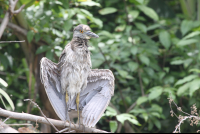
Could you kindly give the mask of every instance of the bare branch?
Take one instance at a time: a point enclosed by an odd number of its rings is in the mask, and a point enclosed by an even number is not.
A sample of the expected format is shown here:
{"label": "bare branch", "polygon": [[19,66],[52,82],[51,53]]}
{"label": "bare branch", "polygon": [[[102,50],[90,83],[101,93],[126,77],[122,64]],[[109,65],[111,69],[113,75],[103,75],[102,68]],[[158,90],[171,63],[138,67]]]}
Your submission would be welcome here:
{"label": "bare branch", "polygon": [[22,10],[25,6],[26,5],[22,5],[19,9],[12,12],[13,14],[17,14],[22,11]]}
{"label": "bare branch", "polygon": [[[5,75],[6,76],[10,75],[14,77],[15,76],[17,75],[13,73],[8,73],[0,71],[0,75]],[[17,78],[25,80],[28,79],[24,76],[18,76]]]}
{"label": "bare branch", "polygon": [[44,118],[45,116],[45,118],[51,125],[57,132],[59,131],[48,119],[44,114],[39,106],[34,102],[30,99],[26,99],[23,101],[29,101],[35,105],[40,111],[43,116]]}
{"label": "bare branch", "polygon": [[127,110],[126,112],[128,113],[136,106],[136,102],[134,102]]}
{"label": "bare branch", "polygon": [[[8,117],[12,115],[13,116],[9,118],[24,120],[27,120],[40,123],[46,124],[50,125],[48,121],[43,117],[29,114],[25,113],[21,113],[13,112],[0,108],[0,116]],[[64,125],[64,121],[52,119],[48,118],[48,119],[54,126],[59,127],[63,127],[65,126],[69,127],[70,125],[68,122],[67,123],[66,121]],[[85,132],[90,133],[108,133],[108,132],[101,130],[98,129],[85,127]],[[78,124],[73,124],[75,125],[72,125],[71,124],[71,129],[79,131],[83,131],[84,127],[81,125],[80,124],[80,128]]]}
{"label": "bare branch", "polygon": [[18,10],[14,10],[16,5],[18,1],[18,0],[13,1],[15,0],[9,0],[9,9],[12,15],[13,14],[19,14],[17,13],[21,12],[25,5],[22,5]]}
{"label": "bare branch", "polygon": [[4,19],[2,21],[0,28],[0,40],[1,38],[1,37],[9,21],[9,12],[6,12]]}
{"label": "bare branch", "polygon": [[0,43],[12,43],[21,42],[25,42],[25,40],[21,41],[0,41]]}
{"label": "bare branch", "polygon": [[23,5],[17,10],[16,11],[14,10],[16,5],[18,1],[18,0],[13,1],[15,0],[9,0],[9,11],[7,11],[5,15],[1,25],[0,28],[0,40],[1,38],[1,37],[9,21],[10,16],[14,15],[12,14],[16,14],[20,12],[21,12],[25,5]]}
{"label": "bare branch", "polygon": [[33,124],[30,124],[26,123],[24,124],[7,124],[5,125],[12,126],[33,126]]}
{"label": "bare branch", "polygon": [[[27,35],[27,30],[24,29],[15,24],[8,22],[7,26],[12,29],[16,32],[18,32],[25,36]],[[3,19],[0,19],[0,23],[1,21],[3,24]]]}

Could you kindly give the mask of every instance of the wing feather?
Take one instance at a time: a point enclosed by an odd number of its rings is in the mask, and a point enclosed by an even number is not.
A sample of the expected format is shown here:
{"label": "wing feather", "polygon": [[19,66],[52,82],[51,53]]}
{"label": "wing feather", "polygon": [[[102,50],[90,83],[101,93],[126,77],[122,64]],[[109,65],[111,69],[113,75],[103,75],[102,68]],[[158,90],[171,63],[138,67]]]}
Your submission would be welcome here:
{"label": "wing feather", "polygon": [[41,59],[40,66],[40,76],[41,80],[44,85],[46,93],[54,110],[58,116],[61,120],[65,120],[67,119],[66,114],[67,109],[66,107],[65,100],[65,96],[60,92],[61,90],[61,86],[60,82],[59,71],[57,67],[57,64],[44,57],[44,58]]}
{"label": "wing feather", "polygon": [[[79,107],[82,111],[83,124],[86,126],[90,127],[94,127],[101,117],[109,103],[112,95],[114,94],[114,77],[111,71],[107,69],[92,69],[88,77],[88,80],[87,87],[81,91],[80,96],[80,100]],[[70,109],[78,110],[76,108],[75,98],[71,102]]]}

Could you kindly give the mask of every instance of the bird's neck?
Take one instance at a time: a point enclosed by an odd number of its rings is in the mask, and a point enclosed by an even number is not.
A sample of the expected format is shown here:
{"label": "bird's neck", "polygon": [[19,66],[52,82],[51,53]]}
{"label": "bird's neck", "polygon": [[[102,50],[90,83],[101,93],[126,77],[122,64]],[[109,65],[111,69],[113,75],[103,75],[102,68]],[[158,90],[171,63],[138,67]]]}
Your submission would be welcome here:
{"label": "bird's neck", "polygon": [[72,42],[76,41],[74,42],[84,43],[88,48],[88,41],[90,40],[83,38],[77,37],[73,37],[72,40]]}

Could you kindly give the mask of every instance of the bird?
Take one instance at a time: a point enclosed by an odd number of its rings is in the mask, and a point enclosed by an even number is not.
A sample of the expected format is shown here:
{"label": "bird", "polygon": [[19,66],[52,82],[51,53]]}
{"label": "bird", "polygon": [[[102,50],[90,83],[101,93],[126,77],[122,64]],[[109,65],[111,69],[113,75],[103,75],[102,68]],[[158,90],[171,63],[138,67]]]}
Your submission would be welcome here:
{"label": "bird", "polygon": [[92,66],[89,48],[89,38],[98,38],[99,36],[93,32],[91,32],[91,28],[87,25],[83,24],[80,24],[74,28],[73,33],[73,37],[71,41],[67,44],[60,55],[58,63],[55,63],[45,57],[42,58],[40,62],[40,76],[41,82],[44,86],[47,95],[54,110],[60,119],[64,121],[70,121],[69,114],[76,111],[77,111],[78,115],[78,122],[82,124],[87,127],[94,127],[99,120],[102,116],[111,99],[114,94],[114,82],[115,78],[111,70],[107,69],[92,69]]}

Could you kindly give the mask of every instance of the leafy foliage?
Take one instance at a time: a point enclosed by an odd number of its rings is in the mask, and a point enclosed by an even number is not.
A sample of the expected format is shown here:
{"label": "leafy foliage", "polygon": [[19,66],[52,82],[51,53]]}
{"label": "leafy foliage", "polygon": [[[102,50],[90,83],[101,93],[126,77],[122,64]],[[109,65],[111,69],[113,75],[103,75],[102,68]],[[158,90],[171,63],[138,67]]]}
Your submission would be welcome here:
{"label": "leafy foliage", "polygon": [[[25,14],[24,18],[28,23],[29,29],[27,35],[28,42],[37,42],[41,40],[45,41],[49,45],[43,45],[37,46],[36,54],[45,53],[46,57],[56,62],[66,44],[71,40],[72,36],[73,27],[81,23],[89,25],[95,33],[99,34],[99,38],[90,40],[90,48],[93,68],[111,69],[115,76],[115,93],[111,101],[115,108],[108,107],[102,119],[97,125],[108,131],[116,132],[120,123],[124,124],[125,120],[130,123],[134,131],[139,132],[172,132],[176,124],[170,114],[169,104],[167,99],[171,95],[174,101],[186,111],[195,103],[197,108],[200,108],[199,97],[200,81],[199,77],[200,57],[199,50],[200,36],[200,25],[198,13],[194,14],[200,10],[196,8],[187,8],[200,2],[194,1],[187,5],[183,4],[185,0],[181,1],[153,0],[154,1],[144,0],[114,0],[110,1],[92,0],[39,0],[20,0],[21,4],[27,4],[24,11]],[[0,44],[0,59],[1,63],[0,70],[9,74],[1,77],[8,82],[8,86],[5,90],[8,94],[12,94],[12,99],[18,111],[26,110],[26,106],[22,100],[27,97],[28,91],[28,87],[29,69],[25,60],[25,57],[19,43],[5,44]],[[8,28],[1,40],[15,40],[18,38]],[[183,124],[182,132],[193,132],[193,129]],[[7,7],[0,9],[1,13],[5,11]],[[123,126],[120,132],[126,132]],[[26,76],[26,80],[19,78]],[[9,3],[0,3],[1,6]],[[1,14],[1,18],[5,17]],[[131,106],[135,103],[134,107]]]}

